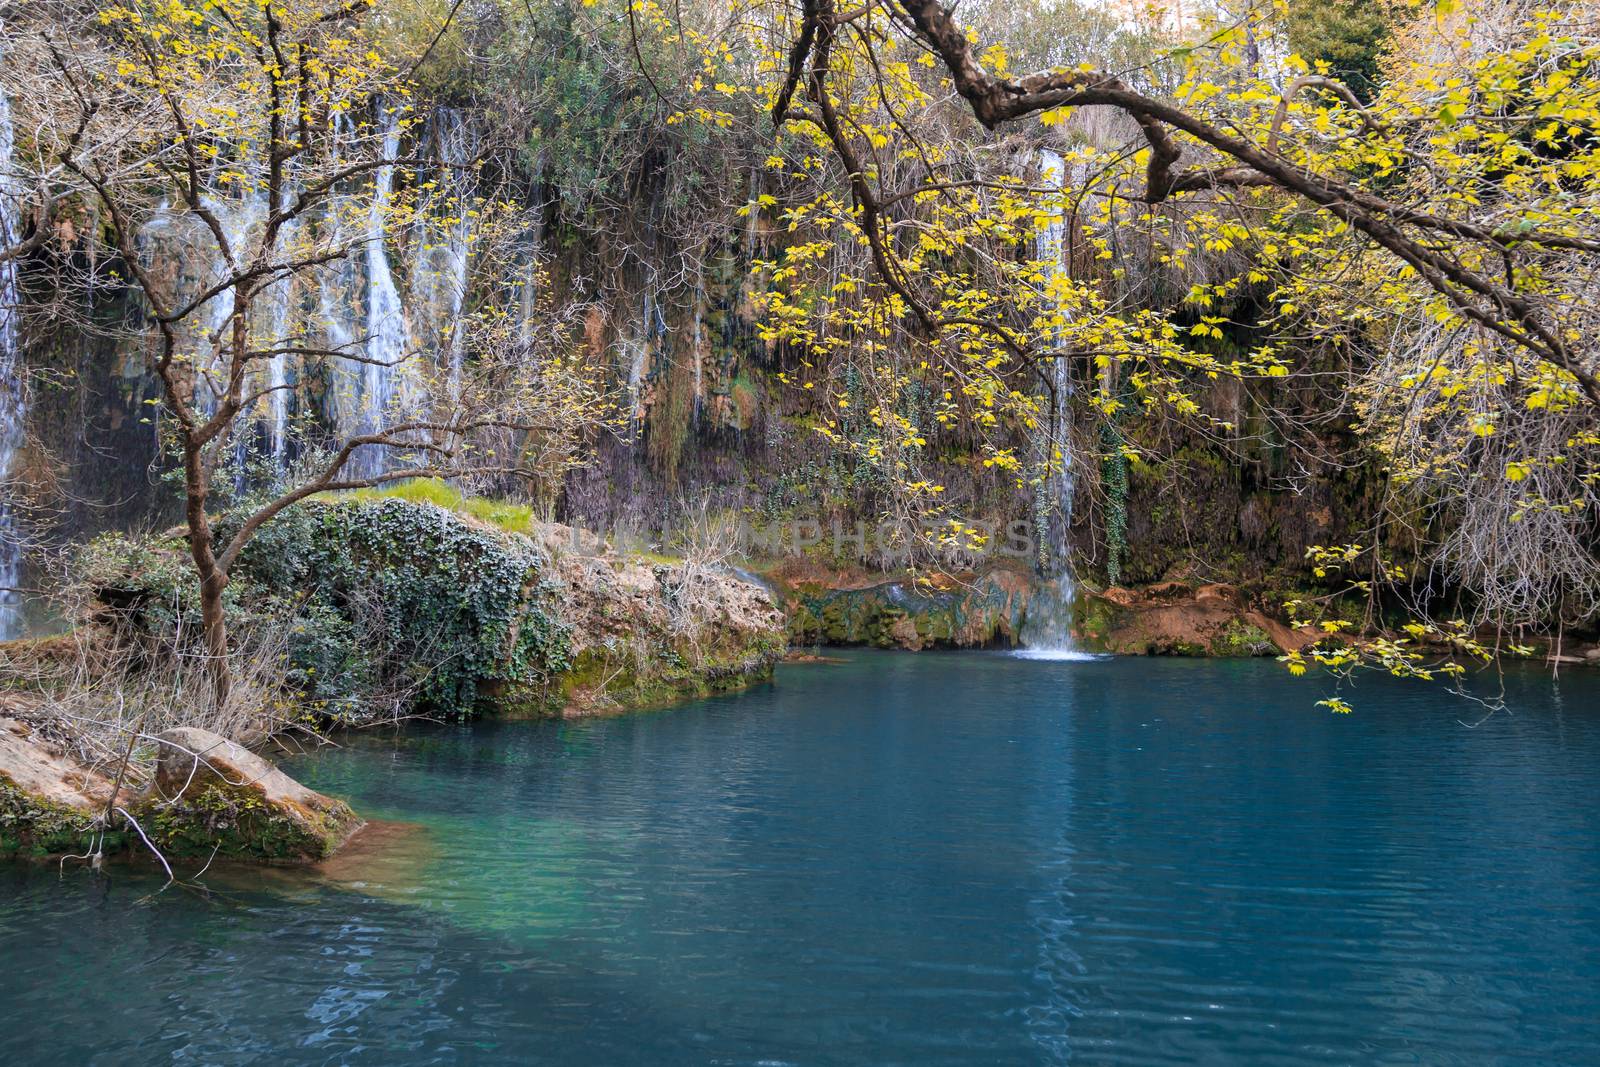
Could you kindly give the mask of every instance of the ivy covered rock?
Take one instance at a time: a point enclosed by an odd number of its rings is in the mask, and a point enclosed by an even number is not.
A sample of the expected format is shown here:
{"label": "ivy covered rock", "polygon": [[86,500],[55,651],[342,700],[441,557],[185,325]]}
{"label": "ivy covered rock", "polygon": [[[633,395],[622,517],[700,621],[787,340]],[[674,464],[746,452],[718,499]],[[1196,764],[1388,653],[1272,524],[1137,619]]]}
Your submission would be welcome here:
{"label": "ivy covered rock", "polygon": [[391,499],[315,502],[293,510],[262,528],[240,558],[240,575],[252,585],[254,609],[293,619],[289,678],[307,709],[325,717],[359,721],[379,694],[423,711],[468,716],[507,691],[548,690],[551,679],[569,666],[570,626],[561,618],[559,590],[546,573],[549,559],[532,540],[431,504]]}
{"label": "ivy covered rock", "polygon": [[259,756],[218,735],[199,728],[177,728],[159,735],[157,769],[150,791],[140,802],[140,821],[164,855],[206,857],[215,854],[231,858],[281,862],[317,861],[330,855],[363,823],[347,804],[303,786]]}
{"label": "ivy covered rock", "polygon": [[[746,685],[767,678],[788,647],[783,616],[765,586],[720,564],[619,553],[591,533],[533,521],[508,505],[499,519],[420,500],[370,496],[308,502],[263,526],[238,559],[226,595],[234,634],[260,628],[284,635],[283,703],[289,712],[319,723],[359,723],[400,711],[466,718],[478,714],[559,715],[648,706]],[[101,604],[94,622],[127,648],[164,656],[195,634],[192,590],[178,538],[162,543],[110,538],[87,549],[81,569]]]}

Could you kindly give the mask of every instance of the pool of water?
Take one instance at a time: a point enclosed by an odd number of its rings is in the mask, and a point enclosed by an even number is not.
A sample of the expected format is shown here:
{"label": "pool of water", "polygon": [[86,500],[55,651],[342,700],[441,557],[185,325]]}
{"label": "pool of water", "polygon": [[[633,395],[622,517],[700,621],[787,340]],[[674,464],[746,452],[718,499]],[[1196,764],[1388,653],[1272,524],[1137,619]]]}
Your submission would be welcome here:
{"label": "pool of water", "polygon": [[1009,1064],[1600,1063],[1600,674],[1521,675],[1508,681],[1511,709],[1488,718],[1435,686],[1370,681],[1355,692],[1356,714],[1337,717],[1313,706],[1320,689],[1268,663],[1159,660],[1023,661],[998,655],[856,654],[839,663],[782,668],[774,686],[659,713],[571,723],[483,724],[363,736],[291,761],[290,771],[387,822],[322,871],[210,870],[205,897],[124,867],[102,875],[38,865],[0,865],[0,1062],[22,1064]]}

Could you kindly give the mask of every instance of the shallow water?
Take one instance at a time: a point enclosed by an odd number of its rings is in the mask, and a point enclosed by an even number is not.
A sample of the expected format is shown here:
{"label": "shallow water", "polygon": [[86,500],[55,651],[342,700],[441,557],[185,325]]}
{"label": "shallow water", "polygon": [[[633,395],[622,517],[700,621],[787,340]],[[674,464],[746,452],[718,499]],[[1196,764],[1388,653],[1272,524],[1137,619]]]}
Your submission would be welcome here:
{"label": "shallow water", "polygon": [[173,890],[124,867],[102,877],[41,866],[0,866],[0,1061],[6,1063],[517,1064],[1600,1063],[1600,674],[1520,675],[1509,685],[1513,709],[1468,730],[1475,711],[1432,685],[1368,682],[1355,693],[1356,714],[1336,717],[1312,706],[1321,691],[1270,663],[1145,660],[1030,662],[993,654],[853,654],[846,663],[782,668],[775,686],[660,713],[575,723],[485,724],[371,736],[292,761],[291,772],[387,821],[322,872],[211,870],[212,899]]}

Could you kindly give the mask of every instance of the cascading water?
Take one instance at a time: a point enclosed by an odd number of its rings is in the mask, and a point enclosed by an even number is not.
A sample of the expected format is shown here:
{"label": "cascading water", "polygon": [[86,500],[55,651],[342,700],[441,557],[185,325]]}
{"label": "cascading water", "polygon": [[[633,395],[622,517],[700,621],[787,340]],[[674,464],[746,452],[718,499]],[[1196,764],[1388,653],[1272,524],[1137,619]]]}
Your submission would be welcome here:
{"label": "cascading water", "polygon": [[[345,190],[330,197],[326,220],[334,247],[362,246],[362,256],[345,255],[321,275],[317,310],[326,347],[331,350],[358,353],[362,362],[339,361],[327,414],[341,435],[376,433],[389,424],[395,411],[407,408],[412,398],[402,363],[408,352],[409,339],[405,311],[390,267],[385,243],[394,183],[394,164],[377,167],[371,197],[364,215],[360,237],[353,242],[348,231],[356,216],[353,195]],[[363,479],[380,474],[389,467],[388,449],[369,446],[358,449],[346,463],[345,475]],[[397,159],[401,134],[395,115],[380,105],[378,119],[384,160]],[[349,119],[341,117],[337,131],[343,138],[355,135]],[[361,317],[358,335],[353,307]]]}
{"label": "cascading water", "polygon": [[[317,321],[324,347],[331,352],[355,352],[357,347],[350,311],[362,289],[359,284],[359,269],[353,258],[347,255],[336,260],[319,275]],[[336,361],[333,385],[328,397],[326,417],[335,427],[354,426],[360,418],[360,379],[344,361]],[[343,193],[331,197],[323,224],[330,232],[329,242],[338,248],[347,245],[345,211],[348,197]]]}
{"label": "cascading water", "polygon": [[642,315],[636,332],[624,333],[619,340],[622,355],[626,363],[626,383],[629,402],[629,426],[630,442],[636,442],[643,427],[644,392],[652,370],[652,350],[665,343],[668,332],[664,309],[660,301],[658,280],[652,276],[642,296]]}
{"label": "cascading water", "polygon": [[[0,261],[0,641],[18,636],[22,626],[21,568],[23,555],[18,518],[13,506],[9,482],[14,476],[22,441],[25,392],[18,356],[18,330],[16,316],[20,298],[16,259]],[[0,91],[0,248],[8,247],[20,239],[20,218],[17,179],[12,170],[14,158],[14,130],[11,122],[9,99]]]}
{"label": "cascading water", "polygon": [[[295,319],[296,288],[293,278],[286,277],[274,283],[269,290],[268,319],[264,337],[268,348],[278,351],[267,359],[266,370],[268,391],[266,427],[269,451],[275,467],[281,471],[284,467],[288,452],[291,373],[288,354],[281,350],[290,346],[296,326]],[[294,218],[285,223],[279,233],[280,245],[292,256],[297,254],[301,231],[299,219]],[[283,193],[286,204],[299,194],[291,187]]]}
{"label": "cascading water", "polygon": [[[1039,451],[1045,474],[1038,491],[1035,528],[1043,539],[1039,560],[1049,578],[1031,599],[1022,638],[1026,647],[1017,654],[1026,658],[1045,659],[1091,658],[1076,650],[1071,631],[1076,592],[1070,561],[1070,533],[1075,483],[1071,445],[1072,385],[1069,362],[1059,357],[1052,361],[1051,413]],[[1067,276],[1064,254],[1065,222],[1060,212],[1050,214],[1049,222],[1036,236],[1035,258],[1045,265],[1047,292]],[[1065,165],[1062,156],[1050,150],[1040,150],[1040,168],[1043,184],[1059,190],[1065,187]]]}
{"label": "cascading water", "polygon": [[[265,458],[281,473],[288,459],[291,373],[290,356],[284,350],[292,345],[297,326],[296,303],[298,292],[294,277],[286,275],[270,282],[254,302],[249,323],[252,347],[273,353],[254,365],[254,378],[249,390],[265,392],[255,409],[242,413],[237,427],[236,458],[242,475],[248,460]],[[259,250],[256,245],[241,245],[240,236],[253,242],[262,239],[268,213],[268,191],[260,175],[251,175],[256,191],[233,209],[233,222],[227,214],[221,217],[237,257],[245,258]],[[301,256],[301,220],[296,215],[283,223],[276,234],[275,248],[267,250],[269,261],[291,261]],[[286,210],[300,192],[292,181],[280,194],[279,210]]]}
{"label": "cascading water", "polygon": [[424,250],[412,279],[411,308],[420,321],[422,347],[435,351],[437,362],[446,370],[452,390],[460,383],[466,344],[466,331],[461,320],[469,285],[475,179],[471,166],[478,152],[478,141],[475,129],[457,109],[439,109],[429,123],[442,169],[436,201],[442,201],[442,216],[430,203],[427,223],[441,223],[442,235],[426,229],[422,236]]}
{"label": "cascading water", "polygon": [[[377,168],[366,233],[367,299],[366,361],[362,366],[361,433],[381,429],[400,400],[401,362],[406,356],[408,338],[404,310],[389,264],[385,243],[395,167],[391,163]],[[379,123],[383,134],[382,151],[385,161],[398,158],[400,130],[392,112],[379,106]],[[361,449],[352,458],[352,465],[363,477],[382,472],[388,463],[383,449]]]}
{"label": "cascading water", "polygon": [[541,293],[541,262],[543,239],[543,219],[542,208],[535,204],[529,226],[518,240],[518,254],[522,264],[522,276],[516,290],[519,308],[519,337],[523,345],[530,345],[534,339],[534,325]]}
{"label": "cascading water", "polygon": [[694,425],[698,425],[702,415],[704,392],[704,315],[707,300],[703,273],[697,273],[693,295],[692,326],[688,357],[691,361],[692,395],[693,399],[692,416]]}
{"label": "cascading water", "polygon": [[[252,258],[254,246],[268,214],[268,206],[264,192],[246,193],[242,200],[220,200],[208,197],[208,205],[219,222],[228,245],[228,256],[217,247],[210,284],[219,281],[241,270]],[[220,293],[206,304],[205,313],[208,333],[219,337],[222,345],[227,347],[238,294],[231,288]],[[234,426],[235,486],[243,491],[253,428],[248,418],[241,417]],[[207,380],[208,388],[198,394],[208,415],[215,412],[221,393],[226,387],[226,374],[217,368]],[[247,327],[254,325],[247,317]]]}

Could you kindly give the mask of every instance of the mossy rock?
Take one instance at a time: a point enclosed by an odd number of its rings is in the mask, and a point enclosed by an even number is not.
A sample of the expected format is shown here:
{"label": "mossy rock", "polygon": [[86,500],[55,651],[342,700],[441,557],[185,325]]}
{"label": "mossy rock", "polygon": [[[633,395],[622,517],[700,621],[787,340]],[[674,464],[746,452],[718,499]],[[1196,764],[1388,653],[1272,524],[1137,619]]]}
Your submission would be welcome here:
{"label": "mossy rock", "polygon": [[1080,592],[1073,605],[1073,633],[1080,645],[1091,651],[1108,651],[1107,643],[1119,622],[1119,610],[1116,605],[1092,593]]}
{"label": "mossy rock", "polygon": [[42,738],[30,723],[11,717],[0,717],[0,855],[43,856],[117,850],[125,845],[125,835],[119,831],[102,833],[102,821],[112,789],[112,783],[60,752]]}
{"label": "mossy rock", "polygon": [[0,773],[0,856],[22,856],[43,857],[56,855],[92,853],[98,849],[110,852],[118,851],[127,844],[127,835],[120,831],[100,834],[95,814],[48,800],[21,788],[8,776]]}
{"label": "mossy rock", "polygon": [[157,772],[150,793],[140,801],[140,821],[159,849],[168,855],[225,857],[274,862],[304,862],[320,860],[332,854],[362,823],[346,803],[310,790],[246,749],[207,731],[194,728],[179,728],[160,735]]}
{"label": "mossy rock", "polygon": [[346,803],[328,798],[318,807],[295,805],[268,798],[258,787],[238,786],[215,780],[188,789],[176,804],[143,804],[141,822],[160,850],[167,856],[207,857],[214,853],[228,858],[278,862],[304,862],[321,860],[330,856],[361,822]]}
{"label": "mossy rock", "polygon": [[849,645],[917,650],[928,648],[978,648],[1014,645],[1019,632],[1027,598],[996,575],[987,575],[968,584],[952,584],[950,588],[923,588],[909,581],[891,581],[859,588],[833,589],[820,582],[799,582],[789,589],[786,601],[789,637],[794,645]]}
{"label": "mossy rock", "polygon": [[571,668],[558,676],[549,695],[500,701],[496,713],[513,717],[590,714],[609,711],[641,710],[738,689],[770,679],[776,663],[788,648],[781,634],[771,634],[749,642],[728,641],[728,647],[699,651],[665,645],[654,647],[629,640],[591,647],[574,656]]}

